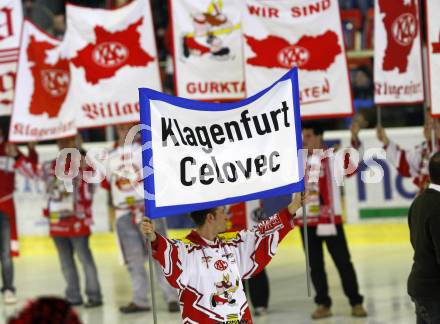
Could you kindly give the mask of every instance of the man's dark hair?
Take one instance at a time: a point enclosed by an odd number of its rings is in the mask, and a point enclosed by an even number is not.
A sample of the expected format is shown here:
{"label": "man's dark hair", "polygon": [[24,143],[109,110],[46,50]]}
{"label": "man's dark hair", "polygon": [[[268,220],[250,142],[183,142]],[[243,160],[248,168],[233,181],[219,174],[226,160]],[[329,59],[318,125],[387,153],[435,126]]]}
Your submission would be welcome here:
{"label": "man's dark hair", "polygon": [[322,136],[324,132],[324,129],[321,123],[317,122],[303,122],[302,125],[302,129],[312,129],[314,134],[315,135],[319,136],[320,135]]}
{"label": "man's dark hair", "polygon": [[440,185],[440,152],[436,152],[431,158],[429,162],[429,170],[430,178],[432,183]]}
{"label": "man's dark hair", "polygon": [[191,219],[193,220],[196,225],[196,226],[200,226],[204,225],[205,222],[208,214],[210,213],[214,214],[215,210],[216,212],[217,207],[213,208],[202,210],[191,212],[190,215]]}

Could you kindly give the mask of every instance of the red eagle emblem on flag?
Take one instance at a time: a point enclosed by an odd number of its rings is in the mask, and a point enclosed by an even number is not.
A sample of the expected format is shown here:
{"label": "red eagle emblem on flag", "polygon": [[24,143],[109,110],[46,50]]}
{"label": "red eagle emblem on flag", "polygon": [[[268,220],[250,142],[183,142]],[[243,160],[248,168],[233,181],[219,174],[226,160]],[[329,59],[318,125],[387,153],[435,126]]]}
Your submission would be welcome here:
{"label": "red eagle emblem on flag", "polygon": [[34,82],[34,86],[29,109],[30,114],[35,115],[48,114],[49,118],[57,117],[67,94],[70,81],[69,70],[69,63],[67,59],[60,59],[54,64],[50,64],[46,63],[47,56],[47,52],[57,46],[45,41],[37,41],[34,36],[31,36],[27,49],[27,54],[30,65],[30,69]]}
{"label": "red eagle emblem on flag", "polygon": [[95,43],[91,43],[77,52],[76,56],[71,61],[75,66],[84,68],[86,81],[94,85],[101,80],[111,78],[122,68],[126,66],[135,67],[143,67],[155,60],[141,47],[141,35],[137,29],[143,22],[143,17],[134,23],[128,26],[125,30],[114,32],[113,33],[106,30],[101,26],[96,26],[94,29],[96,39]]}
{"label": "red eagle emblem on flag", "polygon": [[343,52],[338,41],[338,35],[334,32],[330,30],[321,35],[315,36],[303,36],[295,43],[290,43],[286,39],[276,36],[269,36],[260,40],[245,35],[246,42],[255,54],[255,56],[247,59],[247,63],[251,65],[272,68],[280,68],[289,69],[297,65],[302,70],[312,71],[321,70],[327,70],[334,63],[337,56]]}

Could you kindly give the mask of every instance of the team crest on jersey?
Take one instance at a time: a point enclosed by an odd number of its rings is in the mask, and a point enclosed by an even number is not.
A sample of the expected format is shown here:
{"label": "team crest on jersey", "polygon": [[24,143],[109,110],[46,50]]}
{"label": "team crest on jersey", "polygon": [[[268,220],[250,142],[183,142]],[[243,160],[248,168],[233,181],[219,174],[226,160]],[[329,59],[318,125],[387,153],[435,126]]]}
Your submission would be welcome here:
{"label": "team crest on jersey", "polygon": [[222,260],[217,260],[214,264],[214,266],[217,270],[222,271],[226,270],[228,266],[228,263],[226,261]]}

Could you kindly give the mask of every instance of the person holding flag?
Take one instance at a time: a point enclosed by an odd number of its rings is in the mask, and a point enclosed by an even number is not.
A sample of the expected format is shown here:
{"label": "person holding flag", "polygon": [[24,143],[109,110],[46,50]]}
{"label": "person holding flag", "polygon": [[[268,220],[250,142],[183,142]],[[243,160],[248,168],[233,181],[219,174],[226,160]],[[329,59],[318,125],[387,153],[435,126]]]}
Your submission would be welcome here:
{"label": "person holding flag", "polygon": [[192,212],[191,216],[197,227],[184,240],[170,240],[157,233],[154,223],[146,217],[141,224],[141,231],[152,242],[153,256],[159,263],[165,276],[171,285],[179,290],[180,302],[182,306],[182,318],[185,323],[201,323],[206,324],[213,323],[252,323],[252,319],[242,284],[242,279],[248,279],[256,275],[268,264],[275,253],[277,246],[294,227],[293,218],[307,195],[303,199],[301,194],[297,192],[287,208],[288,212],[276,214],[259,224],[252,230],[243,230],[238,232],[221,235],[226,229],[228,217],[224,207],[218,207]]}
{"label": "person holding flag", "polygon": [[15,145],[6,141],[3,136],[3,131],[0,127],[0,181],[2,184],[0,187],[0,258],[2,277],[2,286],[1,291],[3,298],[5,304],[15,304],[17,300],[13,283],[14,271],[12,256],[18,256],[18,236],[17,232],[15,208],[13,197],[16,170],[27,175],[36,164],[38,160],[38,156],[32,143],[28,145],[29,152],[28,156],[23,155]]}
{"label": "person holding flag", "polygon": [[[109,154],[106,167],[106,176],[101,186],[110,191],[112,206],[115,210],[116,222],[115,226],[118,240],[124,261],[130,274],[133,292],[133,299],[128,305],[120,307],[121,313],[133,313],[151,310],[147,294],[150,289],[148,275],[144,265],[147,259],[147,252],[142,235],[137,224],[141,222],[144,212],[143,190],[141,173],[142,169],[141,146],[137,141],[132,142],[127,139],[127,135],[134,124],[122,124],[116,126],[118,139],[114,149]],[[169,312],[179,312],[179,305],[177,301],[177,290],[170,286],[163,275],[158,275],[158,282],[168,306]],[[161,235],[166,236],[167,228],[166,220],[160,219],[155,221],[156,228]],[[158,273],[160,270],[159,265],[156,263]]]}
{"label": "person holding flag", "polygon": [[[382,126],[377,128],[377,139],[383,143],[386,153],[387,159],[397,170],[402,177],[409,177],[413,178],[413,183],[419,188],[419,192],[421,192],[428,186],[430,181],[429,172],[429,160],[431,156],[439,150],[440,144],[440,123],[435,119],[430,116],[429,112],[426,112],[425,117],[425,122],[423,132],[425,140],[410,150],[403,150],[398,145],[388,138],[385,130]],[[434,128],[434,146],[432,136],[433,130]]]}
{"label": "person holding flag", "polygon": [[[85,151],[80,148],[76,136],[56,140],[60,151],[64,149],[79,149],[79,165],[73,153],[67,155],[64,162],[59,159],[45,162],[42,167],[43,171],[42,177],[45,182],[48,199],[48,204],[43,215],[49,219],[50,235],[54,241],[60,260],[62,272],[67,284],[65,292],[66,298],[71,305],[78,306],[83,304],[77,268],[74,257],[76,253],[83,267],[85,276],[85,290],[88,300],[84,306],[88,308],[102,306],[102,296],[96,267],[92,252],[89,245],[89,241],[91,233],[92,217],[92,205],[94,190],[94,185],[85,181],[85,172],[90,172],[94,170],[85,164]],[[67,190],[65,181],[71,181],[72,191]],[[59,176],[60,171],[66,178],[62,180]],[[75,170],[79,171],[75,176]]]}
{"label": "person holding flag", "polygon": [[[340,193],[337,180],[342,178],[337,175],[344,174],[349,176],[355,173],[358,167],[353,164],[350,154],[344,154],[341,163],[337,164],[335,158],[326,154],[329,150],[325,146],[323,139],[324,130],[320,124],[315,122],[302,124],[303,148],[308,150],[305,177],[305,187],[309,194],[305,207],[307,218],[310,265],[312,282],[316,293],[315,302],[319,307],[310,315],[314,320],[332,316],[331,309],[332,301],[329,295],[327,277],[324,266],[323,243],[325,243],[341,277],[344,292],[352,307],[352,317],[366,317],[367,313],[362,305],[364,297],[360,295],[355,270],[351,261],[342,221],[342,210],[340,200]],[[351,129],[352,135],[352,143],[353,148],[359,148],[360,144],[358,137],[360,126],[357,122],[354,122]],[[304,240],[303,218],[299,217],[294,220],[300,228],[303,240]],[[338,170],[340,166],[342,170]]]}

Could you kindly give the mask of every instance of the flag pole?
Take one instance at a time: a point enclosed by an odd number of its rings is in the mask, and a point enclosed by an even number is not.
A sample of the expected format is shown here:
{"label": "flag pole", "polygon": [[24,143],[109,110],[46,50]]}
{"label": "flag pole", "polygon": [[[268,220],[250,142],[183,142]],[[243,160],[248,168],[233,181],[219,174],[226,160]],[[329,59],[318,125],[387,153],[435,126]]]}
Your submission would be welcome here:
{"label": "flag pole", "polygon": [[152,300],[152,304],[153,318],[154,324],[157,324],[157,316],[156,299],[154,285],[154,275],[152,251],[152,246],[150,237],[147,237],[148,256],[149,267],[150,273],[149,278],[150,276],[150,287]]}
{"label": "flag pole", "polygon": [[377,128],[382,128],[382,123],[381,106],[379,105],[377,105],[377,110],[376,108],[377,116]]}
{"label": "flag pole", "polygon": [[304,199],[305,193],[301,191],[302,211],[303,223],[304,239],[304,243],[306,262],[306,273],[307,289],[308,297],[311,297],[310,273],[309,250],[308,237],[308,233],[307,218],[305,204]]}

